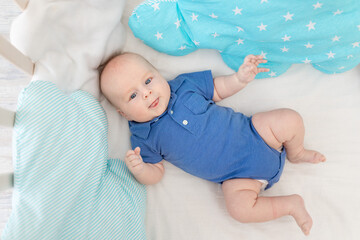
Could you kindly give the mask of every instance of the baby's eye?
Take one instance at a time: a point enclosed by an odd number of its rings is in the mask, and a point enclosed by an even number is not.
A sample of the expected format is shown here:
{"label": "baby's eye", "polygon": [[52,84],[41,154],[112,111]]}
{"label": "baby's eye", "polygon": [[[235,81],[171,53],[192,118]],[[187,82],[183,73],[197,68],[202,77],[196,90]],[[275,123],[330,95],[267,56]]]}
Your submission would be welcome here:
{"label": "baby's eye", "polygon": [[145,83],[146,85],[150,83],[152,80],[151,78],[150,78],[146,80]]}
{"label": "baby's eye", "polygon": [[131,93],[130,100],[135,98],[137,94],[135,93],[133,93],[132,95]]}

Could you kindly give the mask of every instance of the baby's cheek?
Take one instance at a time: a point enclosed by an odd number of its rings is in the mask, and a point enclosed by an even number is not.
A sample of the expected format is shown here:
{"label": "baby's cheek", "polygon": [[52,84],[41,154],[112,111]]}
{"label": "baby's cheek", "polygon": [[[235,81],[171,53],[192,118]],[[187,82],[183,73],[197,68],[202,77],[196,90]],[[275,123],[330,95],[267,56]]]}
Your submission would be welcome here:
{"label": "baby's cheek", "polygon": [[131,117],[136,121],[140,122],[144,122],[152,120],[154,118],[153,113],[150,113],[148,108],[146,107],[134,107],[131,111]]}

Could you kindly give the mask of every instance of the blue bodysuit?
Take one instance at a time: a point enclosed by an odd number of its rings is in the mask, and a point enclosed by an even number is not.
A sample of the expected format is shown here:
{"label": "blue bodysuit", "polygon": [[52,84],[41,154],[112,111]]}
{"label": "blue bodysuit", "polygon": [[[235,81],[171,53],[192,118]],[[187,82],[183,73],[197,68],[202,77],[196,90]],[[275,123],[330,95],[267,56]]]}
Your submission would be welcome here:
{"label": "blue bodysuit", "polygon": [[171,95],[167,110],[163,114],[148,122],[141,123],[130,121],[129,126],[132,134],[131,143],[133,148],[140,147],[143,161],[147,163],[157,163],[164,159],[176,166],[191,174],[207,180],[219,183],[229,179],[242,178],[260,179],[269,181],[266,190],[279,180],[284,165],[285,151],[280,152],[268,146],[259,135],[251,122],[251,118],[234,111],[230,108],[219,106],[212,101],[214,90],[213,78],[210,71],[183,74],[168,82],[171,90]]}

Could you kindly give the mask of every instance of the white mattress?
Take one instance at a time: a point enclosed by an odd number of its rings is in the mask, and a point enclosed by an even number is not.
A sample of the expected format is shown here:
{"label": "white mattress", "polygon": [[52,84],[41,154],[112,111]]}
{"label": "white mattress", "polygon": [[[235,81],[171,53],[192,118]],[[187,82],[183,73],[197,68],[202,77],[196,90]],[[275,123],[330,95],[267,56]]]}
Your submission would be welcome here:
{"label": "white mattress", "polygon": [[[291,108],[299,112],[303,117],[306,129],[305,147],[320,151],[326,155],[327,162],[315,165],[286,163],[283,174],[279,182],[262,194],[265,196],[300,194],[304,199],[309,212],[313,218],[314,223],[310,236],[306,239],[356,239],[360,234],[359,224],[360,220],[360,190],[357,173],[360,168],[360,66],[344,74],[328,75],[318,71],[308,64],[294,65],[284,74],[276,78],[255,80],[237,94],[218,104],[231,107],[248,115],[277,108]],[[301,239],[305,238],[292,217],[284,217],[271,222],[252,224],[241,224],[231,218],[226,211],[221,186],[192,176],[166,162],[165,167],[165,176],[159,184],[147,187],[148,197],[147,232],[150,239],[163,240],[204,239],[208,240],[231,239]],[[219,54],[212,50],[201,50],[184,57],[174,57],[159,53],[146,46],[139,40],[135,39],[127,26],[127,39],[124,50],[138,53],[146,57],[167,79],[171,79],[181,73],[207,69],[211,69],[214,76],[233,72],[223,62]],[[110,130],[111,147],[112,153],[123,157],[125,149],[118,150],[121,142],[129,143],[126,137],[121,138],[119,132]],[[124,24],[134,6],[141,1],[129,1],[124,16]],[[124,123],[118,119],[116,123]],[[127,131],[126,126],[122,128]]]}
{"label": "white mattress", "polygon": [[[286,163],[281,180],[270,189],[262,193],[265,196],[299,194],[303,197],[314,222],[313,228],[308,239],[356,239],[360,234],[360,206],[359,208],[360,196],[357,173],[360,168],[360,66],[343,74],[331,75],[324,74],[305,64],[294,65],[284,74],[276,78],[255,80],[237,94],[218,104],[231,107],[248,115],[277,108],[291,108],[297,111],[303,116],[306,129],[305,144],[307,148],[318,150],[326,155],[328,161],[319,165]],[[220,185],[208,182],[189,175],[169,163],[165,163],[165,176],[159,184],[147,187],[148,192],[146,221],[148,238],[155,240],[179,240],[202,239],[206,240],[233,239],[305,239],[304,235],[291,217],[284,217],[271,222],[252,224],[241,224],[232,219],[226,211],[224,200]],[[162,54],[144,45],[139,39],[135,39],[126,23],[133,9],[142,0],[133,0],[126,3],[122,21],[125,26],[126,38],[123,50],[139,53],[150,61],[169,80],[181,73],[208,69],[212,70],[214,76],[233,73],[231,69],[226,66],[217,52],[212,50],[203,50],[181,57],[175,57]],[[42,75],[39,69],[33,80],[47,76],[67,91],[80,87],[99,97],[106,111],[109,123],[109,144],[110,156],[123,158],[130,146],[128,124],[103,97],[99,95],[94,72],[85,76],[78,72],[69,77],[69,71],[61,70],[60,76],[70,82],[71,88],[67,89],[68,84],[49,71]],[[95,65],[113,50],[122,47],[121,40],[123,36],[117,35],[110,40],[99,38],[99,43],[102,47],[102,55],[90,64]],[[99,25],[92,21],[94,34],[113,34],[121,30],[121,26],[116,24],[107,30],[98,17]],[[116,47],[103,49],[107,41]],[[106,15],[110,9],[104,7],[102,14]],[[115,0],[106,4],[116,4]],[[19,39],[15,33],[13,40]],[[117,38],[119,44],[113,44]],[[120,14],[113,9],[113,14]],[[117,20],[108,18],[109,22]],[[85,81],[80,83],[71,81]],[[47,58],[54,57],[48,54]],[[43,57],[37,55],[39,60]],[[20,49],[22,43],[18,43]],[[93,0],[88,2],[99,2]]]}

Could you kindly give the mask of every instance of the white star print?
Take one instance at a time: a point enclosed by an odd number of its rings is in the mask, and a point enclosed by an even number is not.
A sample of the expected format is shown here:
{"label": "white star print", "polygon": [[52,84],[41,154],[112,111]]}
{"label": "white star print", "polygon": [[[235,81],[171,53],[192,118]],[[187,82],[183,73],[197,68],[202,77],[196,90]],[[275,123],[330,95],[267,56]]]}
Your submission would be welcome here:
{"label": "white star print", "polygon": [[281,48],[282,52],[288,52],[289,49],[284,46],[285,47]]}
{"label": "white star print", "polygon": [[219,36],[221,36],[215,32],[215,33],[211,35],[215,38]]}
{"label": "white star print", "polygon": [[285,34],[286,35],[282,38],[284,42],[286,41],[290,41],[291,36],[288,36]]}
{"label": "white star print", "polygon": [[237,5],[236,8],[232,10],[236,16],[237,14],[242,15],[241,11],[243,10],[241,9],[239,9]]}
{"label": "white star print", "polygon": [[301,62],[304,62],[306,64],[310,63],[312,60],[309,60],[307,57],[306,59]]}
{"label": "white star print", "polygon": [[194,21],[198,21],[198,19],[197,19],[199,15],[195,15],[193,12],[191,17],[193,22]]}
{"label": "white star print", "polygon": [[[330,7],[326,1],[320,0],[308,1],[307,6],[309,13],[308,17],[304,16],[304,21],[298,21],[300,15],[292,8],[285,8],[277,14],[277,21],[281,22],[286,21],[284,24],[298,24],[299,31],[301,31],[303,35],[304,33],[303,40],[298,42],[298,37],[293,32],[287,31],[290,35],[285,34],[286,30],[281,32],[277,36],[272,33],[277,41],[276,45],[273,46],[276,54],[279,56],[283,56],[295,53],[295,46],[291,45],[297,43],[299,50],[304,52],[303,55],[296,59],[297,62],[302,63],[308,63],[313,64],[319,61],[325,61],[327,55],[328,61],[338,59],[342,56],[346,63],[333,66],[336,72],[336,67],[346,66],[344,70],[350,68],[346,65],[356,57],[351,58],[350,54],[356,55],[355,53],[351,53],[351,48],[356,51],[360,49],[360,39],[356,39],[355,35],[349,38],[340,32],[335,31],[323,37],[323,40],[316,42],[316,36],[308,35],[306,37],[306,33],[311,34],[322,34],[325,27],[332,26],[341,29],[341,25],[340,18],[347,16],[348,12],[346,9],[341,6],[334,6]],[[226,10],[226,14],[234,19],[238,17],[238,21],[232,22],[233,29],[230,28],[230,33],[225,35],[231,34],[235,37],[229,39],[231,44],[234,46],[238,45],[237,50],[238,51],[249,45],[250,43],[247,39],[245,43],[245,35],[250,31],[265,31],[258,34],[266,34],[276,30],[271,23],[263,19],[259,20],[249,29],[239,21],[248,13],[246,7],[241,5],[237,0]],[[204,12],[202,16],[190,10],[184,17],[184,22],[182,22],[182,17],[175,16],[167,20],[170,20],[169,25],[172,31],[176,31],[174,25],[176,26],[176,29],[180,28],[184,28],[186,18],[191,24],[190,20],[193,20],[192,24],[201,24],[205,18],[212,20],[213,19],[221,19],[223,15],[215,8]],[[169,40],[169,35],[162,29],[156,29],[156,28],[149,32],[154,35],[147,36],[154,41],[160,43]],[[223,41],[225,36],[223,30],[214,28],[205,33],[209,41],[215,42]],[[187,52],[187,45],[189,48],[201,45],[204,46],[205,40],[198,38],[190,39],[190,44],[186,44],[185,41],[181,45],[179,41],[174,47],[180,46],[177,51],[182,52],[182,51]],[[158,10],[160,12],[165,10],[164,7],[165,5],[160,8],[161,1],[151,1],[151,4],[147,6],[147,10],[152,13]],[[353,19],[354,20],[350,27],[355,34],[360,32],[360,21]],[[347,55],[340,52],[333,47],[343,43],[348,50]],[[321,18],[317,18],[320,12],[327,13],[328,21],[323,23]],[[276,1],[260,0],[264,7],[269,6]],[[260,55],[259,50],[265,59],[268,53],[259,49],[255,53]],[[235,24],[239,23],[246,28],[247,32],[245,33],[243,28]],[[270,52],[268,59],[271,59],[275,56]],[[218,30],[222,33],[220,34],[213,30]],[[175,22],[171,26],[171,21],[175,20]],[[270,51],[270,49],[263,48],[263,50]],[[279,75],[283,72],[278,69]],[[349,61],[345,61],[348,55]],[[270,24],[269,29],[267,29],[268,25],[266,24]],[[313,11],[311,11],[311,6],[313,6]],[[242,11],[244,11],[244,16],[242,16]],[[335,17],[330,17],[332,13]],[[195,8],[192,10],[198,12]],[[311,58],[315,59],[313,63]],[[256,26],[259,30],[254,29]],[[155,30],[159,31],[154,34]],[[261,24],[254,26],[260,22]],[[306,32],[306,28],[308,28],[308,32]],[[280,34],[284,34],[282,38]],[[307,39],[309,43],[305,43]],[[273,70],[266,74],[270,74]],[[340,20],[336,21],[337,17]],[[292,51],[290,53],[290,46]],[[295,18],[295,12],[297,15]],[[155,41],[156,38],[159,41]],[[283,43],[279,40],[283,40]],[[316,51],[311,53],[310,51]],[[136,16],[134,20],[136,21]],[[337,53],[331,51],[333,50]],[[277,72],[275,74],[277,77]]]}
{"label": "white star print", "polygon": [[276,76],[276,72],[270,71],[272,72],[268,75],[271,77],[275,77]]}
{"label": "white star print", "polygon": [[266,57],[267,53],[264,53],[262,50],[260,55],[265,59],[266,59]]}
{"label": "white star print", "polygon": [[285,21],[292,20],[294,20],[291,18],[295,15],[294,14],[290,14],[288,11],[287,14],[283,16],[285,19]]}
{"label": "white star print", "polygon": [[342,66],[337,69],[341,70],[345,68],[346,67]]}
{"label": "white star print", "polygon": [[315,45],[309,43],[309,42],[305,45],[303,45],[307,48],[311,48]]}
{"label": "white star print", "polygon": [[312,6],[314,6],[314,9],[321,8],[323,4],[318,2]]}
{"label": "white star print", "polygon": [[161,3],[157,2],[159,3],[154,3],[154,4],[150,6],[153,7],[154,11],[160,10],[159,5]]}
{"label": "white star print", "polygon": [[309,31],[312,29],[315,30],[315,27],[314,27],[316,23],[313,23],[311,20],[308,25],[305,26],[307,26]]}
{"label": "white star print", "polygon": [[335,13],[334,11],[334,16],[337,15],[339,15],[343,13],[344,12],[338,9]]}
{"label": "white star print", "polygon": [[334,41],[332,42],[339,41],[341,37],[338,37],[336,34],[333,39],[332,37],[332,41]]}
{"label": "white star print", "polygon": [[353,58],[353,55],[349,55],[348,54],[347,59]]}
{"label": "white star print", "polygon": [[157,34],[153,35],[157,37],[157,40],[162,39],[163,39],[162,34],[164,33],[161,33],[157,32]]}
{"label": "white star print", "polygon": [[213,13],[210,15],[208,15],[212,18],[217,19],[219,17],[217,16]]}
{"label": "white star print", "polygon": [[[244,31],[243,28],[242,28],[238,26],[236,26],[236,27],[238,31],[238,32],[243,31]],[[360,26],[360,25],[359,24],[359,26]]]}
{"label": "white star print", "polygon": [[239,38],[239,39],[234,42],[237,42],[238,45],[243,44],[243,42],[244,40]]}
{"label": "white star print", "polygon": [[260,29],[258,30],[261,31],[265,30],[266,32],[266,29],[267,25],[263,25],[263,24],[262,22],[260,26],[256,26]]}
{"label": "white star print", "polygon": [[325,54],[328,55],[328,58],[334,58],[334,57],[336,53],[334,53],[331,51],[328,53]]}
{"label": "white star print", "polygon": [[177,21],[173,24],[175,24],[177,29],[180,27],[180,24],[182,20],[177,19]]}

